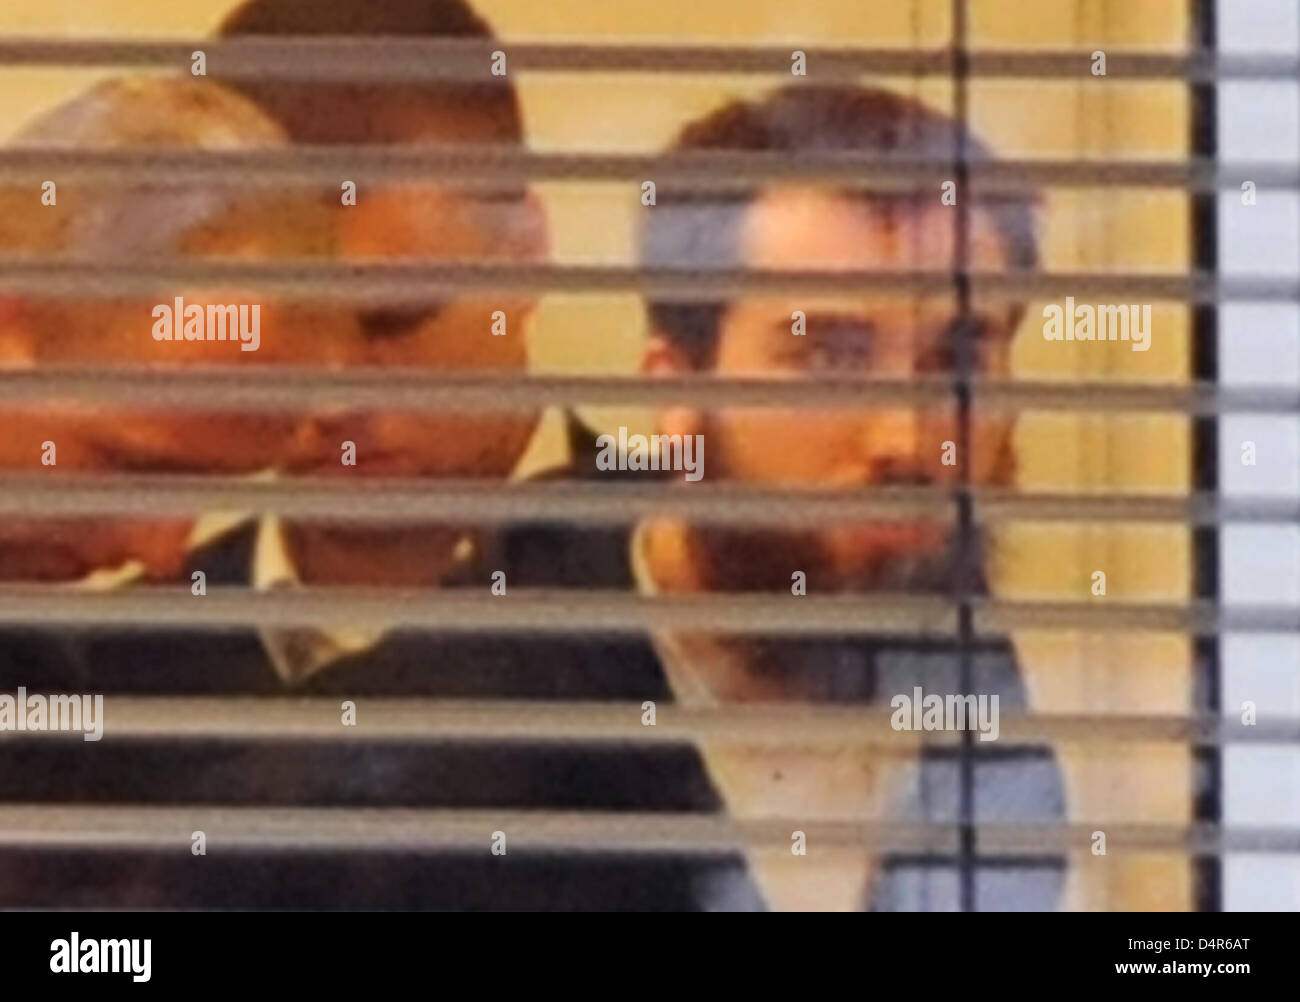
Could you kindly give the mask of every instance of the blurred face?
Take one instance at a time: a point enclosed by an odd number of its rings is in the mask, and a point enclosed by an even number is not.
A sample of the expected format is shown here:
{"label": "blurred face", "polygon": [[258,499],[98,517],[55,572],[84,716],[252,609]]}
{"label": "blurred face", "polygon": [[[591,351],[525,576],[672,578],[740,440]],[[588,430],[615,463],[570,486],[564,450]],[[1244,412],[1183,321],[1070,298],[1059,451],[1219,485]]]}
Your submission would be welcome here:
{"label": "blurred face", "polygon": [[[475,294],[438,302],[354,307],[324,312],[301,309],[286,323],[281,348],[284,361],[311,359],[314,364],[352,371],[375,367],[442,373],[524,372],[527,361],[524,333],[534,302],[516,295]],[[537,419],[533,412],[466,412],[395,411],[366,414],[343,411],[308,416],[299,428],[285,465],[294,472],[328,474],[356,472],[339,465],[340,443],[347,439],[357,443],[357,470],[372,475],[409,475],[492,477],[508,475],[526,446]],[[429,186],[407,186],[360,194],[357,207],[343,211],[339,252],[348,260],[375,262],[414,259],[452,263],[485,260],[532,260],[544,255],[545,241],[538,204],[527,196],[505,199]],[[493,334],[494,313],[504,314],[505,335]],[[326,340],[316,333],[327,322],[338,333]]]}
{"label": "blurred face", "polygon": [[[284,466],[294,474],[502,478],[508,476],[524,452],[536,426],[537,414],[531,411],[426,411],[338,412],[310,415],[297,427]],[[534,302],[516,295],[476,295],[425,304],[362,308],[343,319],[344,333],[325,345],[311,337],[312,322],[293,322],[288,328],[303,335],[288,351],[298,357],[311,353],[320,363],[354,372],[372,366],[445,373],[524,372],[527,360],[524,333]],[[540,208],[531,195],[497,199],[487,194],[422,185],[408,185],[362,194],[356,207],[345,210],[340,240],[341,252],[348,260],[527,261],[544,257],[546,243]],[[452,564],[461,530],[452,526],[364,527],[317,522],[288,527],[293,555],[304,579],[362,584],[427,584],[441,579]],[[340,447],[345,440],[356,443],[356,468],[340,464]],[[504,324],[504,334],[492,333],[498,319]]]}
{"label": "blurred face", "polygon": [[[441,372],[484,370],[522,371],[525,365],[524,327],[532,303],[515,296],[486,296],[394,309],[368,309],[346,302],[278,302],[253,290],[179,289],[150,301],[62,304],[53,323],[35,304],[8,305],[0,345],[8,365],[78,363],[173,366],[296,365],[354,371],[365,366]],[[0,448],[0,468],[40,470],[41,442],[56,442],[59,471],[108,472],[144,471],[237,474],[277,468],[297,474],[404,475],[495,477],[507,475],[525,449],[536,420],[535,413],[467,414],[429,412],[238,413],[150,410],[147,405],[114,411],[62,402],[0,414],[11,434]],[[419,257],[455,260],[544,253],[544,237],[535,202],[523,197],[501,203],[430,188],[361,192],[357,207],[323,207],[321,200],[284,198],[236,208],[187,237],[177,255],[256,260],[331,255],[357,259]],[[179,566],[192,520],[162,522],[34,524],[29,531],[12,523],[0,541],[8,576],[71,577],[133,557],[144,560],[151,573],[172,574]],[[260,344],[257,352],[241,352],[237,342],[159,342],[152,337],[154,303],[171,304],[176,295],[187,305],[256,304],[260,307]],[[364,533],[328,526],[305,530],[343,541],[401,540],[404,532]],[[506,313],[507,334],[492,335],[492,313]],[[356,466],[341,465],[343,442],[355,443]],[[409,539],[397,551],[410,552]]]}
{"label": "blurred face", "polygon": [[[0,470],[44,471],[45,442],[52,443],[58,473],[128,474],[135,473],[248,474],[274,465],[290,440],[296,421],[292,415],[153,408],[145,398],[136,405],[118,407],[63,399],[0,409],[0,420],[7,432],[0,441]],[[275,306],[248,289],[178,290],[144,299],[47,303],[10,301],[0,320],[0,364],[23,366],[159,367],[162,380],[167,369],[256,363],[259,352],[241,352],[238,341],[165,342],[153,338],[155,304],[173,305],[177,295],[188,305],[259,304],[263,348],[267,331],[282,325]],[[147,576],[164,579],[180,572],[194,519],[175,516],[166,518],[109,518],[8,519],[0,531],[0,576],[10,579],[76,580],[96,570],[113,568],[130,561],[142,563]],[[221,236],[231,255],[252,259],[270,256],[275,242],[231,230]]]}
{"label": "blurred face", "polygon": [[[535,302],[515,295],[467,295],[448,301],[321,309],[297,308],[285,324],[274,360],[354,371],[375,366],[436,372],[523,372],[527,361],[524,329]],[[338,221],[336,255],[350,261],[391,263],[410,260],[456,263],[483,261],[539,261],[547,255],[545,218],[535,197],[523,191],[504,196],[460,186],[398,181],[376,188],[359,181],[355,206],[330,209]],[[535,413],[361,412],[346,409],[303,416],[285,458],[285,467],[294,473],[490,477],[507,476],[522,455],[537,421]],[[489,99],[432,100],[425,89],[278,85],[262,96],[293,124],[297,141],[318,144],[362,142],[377,145],[413,145],[508,141],[509,126]],[[339,450],[344,440],[356,443],[357,467],[342,467]],[[493,335],[493,315],[504,313],[506,335]],[[338,193],[329,193],[326,200],[337,207]]]}
{"label": "blurred face", "polygon": [[[964,333],[952,296],[872,295],[855,300],[762,299],[735,303],[723,314],[716,348],[715,369],[724,375],[807,379],[852,372],[899,379],[952,376],[955,363],[954,335],[963,333],[973,339],[973,361],[978,375],[1003,376],[1008,368],[1010,317],[1006,309],[975,310]],[[668,411],[661,422],[670,433],[703,432],[709,455],[708,476],[756,484],[842,489],[956,484],[961,468],[943,463],[944,442],[961,442],[955,405],[884,405],[856,409],[795,410],[748,408],[698,414]],[[706,578],[719,585],[788,587],[792,567],[806,571],[810,588],[929,588],[951,583],[953,551],[948,527],[923,520],[832,526],[808,533],[700,532],[697,539]],[[815,191],[791,190],[767,195],[748,213],[741,240],[745,263],[761,269],[940,269],[952,260],[955,239],[953,210],[939,205],[923,210],[879,208],[851,199]],[[1010,479],[1010,415],[980,411],[971,415],[969,470],[974,485],[1002,484]],[[971,219],[971,269],[997,271],[1007,264],[993,221],[977,211]],[[806,335],[792,334],[792,313],[806,314]]]}

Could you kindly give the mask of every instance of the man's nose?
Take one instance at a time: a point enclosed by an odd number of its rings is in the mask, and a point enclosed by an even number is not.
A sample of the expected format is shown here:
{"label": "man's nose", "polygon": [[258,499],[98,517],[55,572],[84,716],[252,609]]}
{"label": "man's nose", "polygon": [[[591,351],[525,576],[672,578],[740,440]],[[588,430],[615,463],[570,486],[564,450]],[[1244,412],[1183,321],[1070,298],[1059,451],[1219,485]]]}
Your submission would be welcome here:
{"label": "man's nose", "polygon": [[357,415],[349,411],[327,411],[304,416],[296,427],[290,461],[316,460],[324,453],[338,451],[345,440],[355,440],[358,436],[360,422]]}
{"label": "man's nose", "polygon": [[865,427],[864,455],[872,483],[881,486],[927,485],[933,480],[920,454],[921,442],[921,417],[913,410],[890,410],[876,415]]}

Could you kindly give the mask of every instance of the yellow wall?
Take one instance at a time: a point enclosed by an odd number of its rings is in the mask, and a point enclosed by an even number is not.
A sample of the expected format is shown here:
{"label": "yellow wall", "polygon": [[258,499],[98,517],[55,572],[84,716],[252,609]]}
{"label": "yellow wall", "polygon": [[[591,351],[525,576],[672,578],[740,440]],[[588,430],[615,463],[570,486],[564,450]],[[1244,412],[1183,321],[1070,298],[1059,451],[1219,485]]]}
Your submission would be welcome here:
{"label": "yellow wall", "polygon": [[[506,40],[748,41],[791,45],[943,45],[950,31],[948,0],[904,2],[749,0],[482,0],[477,4]],[[1187,151],[1189,109],[1186,88],[1172,83],[1103,81],[1084,77],[1062,82],[977,80],[971,87],[971,111],[977,131],[1008,156],[1183,156]],[[685,121],[733,97],[759,93],[783,78],[612,76],[522,74],[518,81],[532,145],[549,149],[653,150],[663,145]],[[1003,595],[1087,598],[1091,571],[1107,571],[1110,599],[1183,599],[1190,589],[1190,533],[1182,528],[1048,525],[1012,527],[999,541],[996,586]],[[1189,642],[1183,635],[1054,632],[1017,636],[1037,710],[1100,713],[1186,712],[1190,707]],[[1101,417],[1031,413],[1021,421],[1018,440],[1023,488],[1184,491],[1190,481],[1188,422],[1174,416]],[[1152,191],[1050,192],[1043,222],[1043,257],[1051,270],[1137,269],[1181,272],[1190,264],[1190,213],[1185,196]],[[1189,33],[1185,0],[974,0],[970,11],[973,40],[983,47],[1091,48],[1112,45],[1179,48]],[[1185,822],[1190,817],[1190,755],[1182,745],[1099,747],[1064,748],[1072,816],[1077,820]],[[208,32],[232,5],[229,0],[9,0],[0,11],[0,33],[190,37]],[[543,370],[632,371],[644,332],[635,297],[553,297],[544,303],[530,337],[536,367]],[[1139,355],[1121,343],[1073,351],[1037,337],[1038,307],[1031,307],[1014,358],[1019,375],[1184,380],[1189,370],[1189,310],[1156,303],[1152,349]],[[543,186],[559,259],[630,262],[638,203],[633,186],[550,183]],[[1191,902],[1187,860],[1128,854],[1113,841],[1109,858],[1079,854],[1070,903],[1077,908],[1187,908]],[[0,134],[8,134],[30,117],[108,73],[0,69]],[[894,81],[942,108],[949,99],[944,81]],[[590,414],[598,422],[644,423],[643,414],[615,411]]]}

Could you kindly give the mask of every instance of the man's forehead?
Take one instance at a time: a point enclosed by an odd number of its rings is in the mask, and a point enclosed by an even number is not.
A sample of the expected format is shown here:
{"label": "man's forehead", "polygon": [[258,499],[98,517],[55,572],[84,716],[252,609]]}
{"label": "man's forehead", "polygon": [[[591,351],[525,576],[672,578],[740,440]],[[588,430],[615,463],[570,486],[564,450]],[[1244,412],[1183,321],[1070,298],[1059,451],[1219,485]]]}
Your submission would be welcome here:
{"label": "man's forehead", "polygon": [[[746,325],[757,324],[783,335],[789,334],[793,313],[802,313],[805,332],[811,334],[823,333],[830,329],[858,328],[901,333],[909,331],[934,333],[945,330],[963,316],[958,296],[946,293],[875,293],[853,297],[817,298],[747,298],[732,305],[728,316]],[[974,322],[995,327],[1005,319],[1005,311],[997,303],[971,306],[966,315]]]}
{"label": "man's forehead", "polygon": [[338,198],[331,192],[299,189],[285,192],[252,192],[231,200],[209,218],[188,230],[179,249],[185,254],[199,256],[249,253],[259,257],[281,258],[328,256],[337,252],[339,241],[339,213],[333,208]]}
{"label": "man's forehead", "polygon": [[[949,270],[957,247],[958,207],[941,205],[937,188],[930,204],[913,195],[866,197],[814,188],[790,187],[770,190],[748,207],[742,224],[739,243],[743,263],[752,267],[795,270]],[[975,270],[999,270],[1006,265],[1006,257],[996,225],[989,213],[977,210],[970,214],[970,269]]]}

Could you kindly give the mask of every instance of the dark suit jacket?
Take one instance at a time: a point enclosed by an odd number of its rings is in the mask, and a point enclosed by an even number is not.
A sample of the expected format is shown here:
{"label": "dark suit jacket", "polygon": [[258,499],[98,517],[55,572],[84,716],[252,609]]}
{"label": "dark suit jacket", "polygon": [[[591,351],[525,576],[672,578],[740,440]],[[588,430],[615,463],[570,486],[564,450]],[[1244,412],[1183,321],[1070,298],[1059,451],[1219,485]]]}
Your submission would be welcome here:
{"label": "dark suit jacket", "polygon": [[[393,632],[373,648],[341,659],[289,691],[276,674],[258,636],[250,631],[130,630],[68,627],[0,630],[0,692],[105,693],[105,740],[67,743],[0,734],[0,801],[210,805],[480,807],[709,812],[719,807],[697,754],[689,745],[500,742],[200,741],[113,740],[112,695],[248,695],[271,699],[308,695],[364,700],[368,696],[625,701],[671,698],[661,671],[646,639],[609,636],[434,635],[412,630]],[[240,853],[237,858],[211,853],[195,867],[185,844],[173,854],[0,851],[0,906],[519,909],[691,909],[699,906],[698,880],[741,872],[737,857],[689,859],[546,855],[512,850],[505,859],[483,854]],[[545,551],[552,537],[524,527],[502,540],[510,586],[569,585],[566,576],[586,561],[551,563]],[[250,581],[255,528],[249,525],[194,554],[182,580],[202,568],[210,584],[245,585]],[[460,585],[489,587],[490,571],[469,569]]]}
{"label": "dark suit jacket", "polygon": [[[1008,642],[983,640],[973,643],[964,654],[957,643],[898,636],[825,636],[813,638],[757,637],[764,654],[762,671],[779,679],[791,699],[833,703],[882,703],[919,685],[928,693],[998,695],[1000,709],[1013,712],[1028,708],[1027,694],[1013,648]],[[954,823],[967,815],[975,824],[1062,824],[1066,812],[1063,780],[1055,757],[1046,747],[977,741],[963,748],[928,748],[891,814],[898,820]],[[903,855],[887,857],[865,897],[873,910],[955,910],[961,906],[963,876],[969,876],[977,910],[1050,910],[1058,906],[1065,875],[1064,861],[1054,856],[998,857],[976,853],[962,861]],[[511,564],[535,579],[568,587],[633,588],[627,532],[622,529],[575,530],[571,525],[531,525],[516,541]],[[571,419],[568,429],[571,465],[552,475],[602,482],[643,479],[655,473],[597,470],[595,438],[588,429]],[[750,897],[732,881],[724,905]]]}
{"label": "dark suit jacket", "polygon": [[[509,807],[711,811],[721,807],[691,746],[475,744],[463,742],[113,741],[111,726],[112,694],[240,694],[287,698],[257,635],[244,631],[41,629],[0,633],[0,691],[105,693],[106,738],[100,743],[35,741],[12,736],[0,742],[0,797],[3,801],[310,806]],[[195,867],[185,843],[173,854],[0,851],[0,906],[86,906],[511,909],[759,907],[738,858],[544,856],[512,851],[505,861],[483,854],[211,854]],[[400,630],[371,649],[336,662],[292,692],[363,700],[367,695],[641,701],[672,698],[650,642],[638,637],[439,636]],[[806,699],[870,703],[922,683],[928,691],[958,692],[958,652],[950,646],[893,638],[831,637],[793,641],[767,638],[777,668]],[[956,821],[964,799],[977,821],[1060,820],[1061,781],[1046,750],[976,745],[970,770],[951,754],[929,752],[898,813],[914,820]],[[500,540],[511,587],[632,588],[626,531],[548,524],[520,527]],[[899,857],[888,860],[870,898],[877,909],[955,908],[961,875],[954,861]],[[974,859],[977,900],[985,907],[1053,908],[1061,877],[1059,863]],[[974,692],[998,692],[1004,709],[1024,704],[1024,690],[1009,646],[993,644],[972,652],[971,669]],[[215,585],[251,581],[252,526],[229,535],[191,560]],[[646,474],[596,471],[593,436],[574,421],[570,427],[571,464],[548,477],[629,478]],[[490,573],[481,567],[466,576],[487,588]]]}

